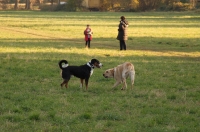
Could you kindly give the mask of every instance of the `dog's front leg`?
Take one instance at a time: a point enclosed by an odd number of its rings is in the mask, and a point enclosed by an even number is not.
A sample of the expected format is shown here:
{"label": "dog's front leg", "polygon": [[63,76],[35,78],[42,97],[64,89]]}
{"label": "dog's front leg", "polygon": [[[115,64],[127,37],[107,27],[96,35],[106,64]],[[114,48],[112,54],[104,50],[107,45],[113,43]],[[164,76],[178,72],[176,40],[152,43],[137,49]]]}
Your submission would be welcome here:
{"label": "dog's front leg", "polygon": [[68,80],[64,80],[61,84],[61,86],[62,88],[64,84],[67,89],[68,85]]}
{"label": "dog's front leg", "polygon": [[116,81],[116,82],[113,86],[112,88],[114,88],[120,84],[121,82],[120,81]]}
{"label": "dog's front leg", "polygon": [[88,84],[89,78],[87,79],[86,77],[85,81],[86,91],[88,88]]}
{"label": "dog's front leg", "polygon": [[84,79],[80,79],[81,82],[80,87],[81,88],[83,88],[83,83]]}

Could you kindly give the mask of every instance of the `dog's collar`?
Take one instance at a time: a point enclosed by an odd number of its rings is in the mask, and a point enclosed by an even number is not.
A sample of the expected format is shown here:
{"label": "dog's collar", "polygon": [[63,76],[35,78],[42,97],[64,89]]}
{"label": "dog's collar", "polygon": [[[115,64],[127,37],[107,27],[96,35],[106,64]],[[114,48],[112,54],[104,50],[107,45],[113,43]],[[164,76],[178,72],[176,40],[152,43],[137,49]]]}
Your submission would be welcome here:
{"label": "dog's collar", "polygon": [[68,64],[64,64],[63,66],[62,64],[62,68],[64,68],[68,67]]}
{"label": "dog's collar", "polygon": [[87,65],[93,69],[95,68],[94,65],[91,64],[91,62],[88,62]]}
{"label": "dog's collar", "polygon": [[91,68],[90,75],[90,77],[93,73],[94,66],[90,63],[92,62],[88,62],[87,65]]}

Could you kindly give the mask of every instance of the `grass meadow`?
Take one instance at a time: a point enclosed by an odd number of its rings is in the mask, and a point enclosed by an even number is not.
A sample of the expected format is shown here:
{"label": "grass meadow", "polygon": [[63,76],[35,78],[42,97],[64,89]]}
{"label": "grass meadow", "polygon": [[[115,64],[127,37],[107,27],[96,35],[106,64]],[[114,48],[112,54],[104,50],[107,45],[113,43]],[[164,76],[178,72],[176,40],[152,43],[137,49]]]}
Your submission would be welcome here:
{"label": "grass meadow", "polygon": [[[1,132],[137,132],[200,132],[200,14],[196,12],[144,12],[139,13],[99,12],[48,12],[26,11],[0,11],[0,105],[0,126]],[[86,63],[93,58],[97,58],[105,65],[100,69],[95,69],[91,78],[90,78],[88,91],[79,88],[80,84],[80,80],[74,77],[70,80],[68,89],[59,87],[62,81],[58,65],[58,61],[62,59],[67,59],[70,65],[81,65]],[[128,89],[121,91],[121,85],[114,89],[112,87],[115,81],[111,78],[106,80],[101,74],[107,69],[112,68],[126,61],[132,62],[135,66],[136,74],[134,89],[130,90],[130,79],[127,80],[128,85]],[[125,16],[129,22],[128,32],[127,51],[119,51],[119,43],[116,39],[119,20],[121,15]],[[88,23],[94,31],[90,49],[86,49],[85,46],[83,31]]]}

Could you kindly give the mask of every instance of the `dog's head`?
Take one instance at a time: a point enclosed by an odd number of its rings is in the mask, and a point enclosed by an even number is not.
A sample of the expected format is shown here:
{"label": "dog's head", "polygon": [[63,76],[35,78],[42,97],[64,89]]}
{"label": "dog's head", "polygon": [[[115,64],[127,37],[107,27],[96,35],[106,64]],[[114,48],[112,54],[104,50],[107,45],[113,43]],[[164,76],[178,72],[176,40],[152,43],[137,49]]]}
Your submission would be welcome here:
{"label": "dog's head", "polygon": [[68,67],[68,61],[66,60],[60,60],[62,61],[58,61],[60,62],[58,63],[61,70],[62,69]]}
{"label": "dog's head", "polygon": [[90,63],[94,68],[97,67],[95,68],[100,68],[104,65],[101,63],[96,59],[92,59],[90,62]]}
{"label": "dog's head", "polygon": [[105,78],[110,78],[114,77],[114,68],[110,69],[109,69],[104,72],[103,75]]}

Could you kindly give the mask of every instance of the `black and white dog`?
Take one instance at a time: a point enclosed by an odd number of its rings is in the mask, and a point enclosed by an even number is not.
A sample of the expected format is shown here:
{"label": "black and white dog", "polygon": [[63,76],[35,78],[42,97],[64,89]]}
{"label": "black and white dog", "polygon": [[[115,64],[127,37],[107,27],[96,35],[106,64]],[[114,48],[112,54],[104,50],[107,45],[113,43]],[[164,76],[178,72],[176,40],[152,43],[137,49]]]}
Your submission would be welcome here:
{"label": "black and white dog", "polygon": [[84,65],[78,66],[70,66],[68,65],[68,61],[66,60],[62,60],[58,62],[60,63],[58,63],[61,70],[62,70],[61,74],[63,79],[63,82],[61,84],[61,88],[64,84],[66,88],[68,87],[68,83],[72,75],[78,78],[80,78],[81,83],[81,87],[83,87],[83,81],[85,80],[86,91],[88,88],[88,83],[89,79],[93,72],[93,70],[96,66],[96,68],[101,68],[103,65],[96,59],[92,59],[91,61]]}

